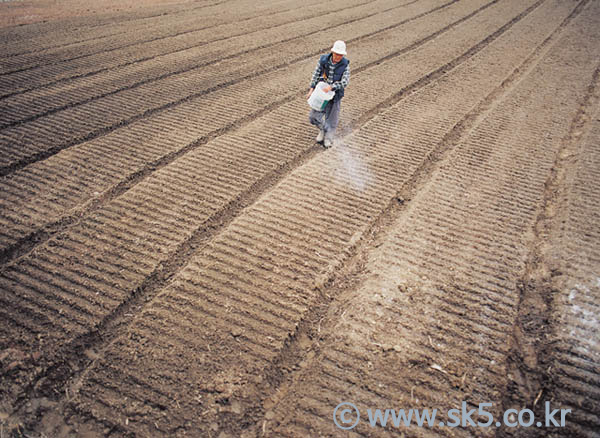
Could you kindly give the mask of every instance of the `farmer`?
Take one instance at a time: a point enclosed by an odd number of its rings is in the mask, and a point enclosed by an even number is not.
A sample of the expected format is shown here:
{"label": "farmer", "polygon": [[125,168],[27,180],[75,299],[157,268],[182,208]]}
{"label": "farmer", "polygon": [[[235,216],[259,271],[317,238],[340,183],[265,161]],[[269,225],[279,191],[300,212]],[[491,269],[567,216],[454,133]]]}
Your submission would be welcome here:
{"label": "farmer", "polygon": [[343,57],[347,54],[345,42],[339,40],[334,43],[330,54],[325,54],[321,56],[312,77],[310,88],[307,98],[309,98],[318,82],[323,81],[329,85],[322,91],[327,92],[334,90],[335,92],[334,98],[327,104],[324,111],[317,111],[312,108],[309,117],[310,123],[318,127],[320,131],[316,139],[318,143],[323,142],[325,148],[331,147],[333,143],[333,139],[339,119],[340,107],[341,100],[344,95],[344,89],[349,84],[350,75],[349,60]]}

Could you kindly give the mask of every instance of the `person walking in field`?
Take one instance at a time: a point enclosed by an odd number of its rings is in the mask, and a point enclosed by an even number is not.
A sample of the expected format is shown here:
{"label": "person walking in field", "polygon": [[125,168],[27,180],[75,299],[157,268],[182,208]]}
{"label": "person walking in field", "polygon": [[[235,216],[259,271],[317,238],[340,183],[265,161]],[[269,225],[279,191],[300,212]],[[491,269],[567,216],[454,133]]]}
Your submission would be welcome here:
{"label": "person walking in field", "polygon": [[309,93],[306,98],[309,98],[314,90],[317,83],[323,81],[328,84],[323,92],[335,91],[334,98],[328,102],[323,112],[311,109],[309,116],[310,123],[318,127],[320,131],[316,139],[318,143],[323,143],[324,147],[329,149],[333,144],[333,140],[339,119],[341,99],[343,98],[345,89],[349,83],[350,75],[349,60],[344,57],[347,54],[345,42],[339,40],[334,43],[330,54],[324,54],[320,58],[312,76]]}

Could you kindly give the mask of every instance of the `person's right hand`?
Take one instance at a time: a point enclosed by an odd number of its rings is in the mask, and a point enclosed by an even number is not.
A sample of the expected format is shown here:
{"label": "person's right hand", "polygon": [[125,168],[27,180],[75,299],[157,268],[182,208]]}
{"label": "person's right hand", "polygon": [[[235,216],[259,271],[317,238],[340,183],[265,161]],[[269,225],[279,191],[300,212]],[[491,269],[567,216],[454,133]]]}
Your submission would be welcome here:
{"label": "person's right hand", "polygon": [[310,97],[314,90],[314,88],[311,88],[308,93],[306,97],[307,99],[310,98]]}

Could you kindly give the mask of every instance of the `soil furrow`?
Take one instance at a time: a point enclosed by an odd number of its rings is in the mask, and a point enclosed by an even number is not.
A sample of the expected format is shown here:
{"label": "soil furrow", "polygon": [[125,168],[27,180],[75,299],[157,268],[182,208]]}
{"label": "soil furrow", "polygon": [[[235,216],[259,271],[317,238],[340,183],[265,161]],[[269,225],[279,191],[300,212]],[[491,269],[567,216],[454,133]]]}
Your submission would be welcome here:
{"label": "soil furrow", "polygon": [[[252,48],[245,51],[255,53],[250,63],[243,57],[230,55],[223,59],[213,59],[211,68],[199,68],[196,63],[185,71],[163,73],[149,79],[146,74],[131,74],[132,77],[143,77],[141,81],[103,93],[101,98],[90,98],[84,103],[68,105],[60,110],[53,110],[44,117],[6,129],[0,135],[0,147],[4,143],[12,144],[11,153],[0,159],[0,175],[4,175],[51,156],[60,151],[101,136],[145,118],[234,85],[256,78],[253,82],[264,81],[265,75],[292,69],[291,64],[313,64],[315,59],[307,60],[330,48],[325,46],[315,52],[314,47],[322,47],[325,31],[316,31],[309,37],[302,38],[294,52],[288,51],[289,43],[274,42],[280,46]],[[415,5],[417,15],[407,18],[402,13],[400,23],[392,14],[384,15],[384,23],[389,20],[395,23],[388,29],[365,34],[358,26],[347,24],[343,30],[349,43],[357,42],[380,34],[390,36],[387,32],[452,4],[454,0],[419,14],[420,5]],[[26,148],[14,148],[24,140]],[[168,67],[177,69],[178,62],[174,62]],[[22,131],[33,133],[23,137]],[[269,69],[260,67],[270,63]],[[363,23],[363,28],[370,28],[367,23]],[[55,142],[57,137],[63,140],[59,143]],[[292,71],[299,72],[298,65]],[[304,53],[297,57],[297,52]]]}
{"label": "soil furrow", "polygon": [[[336,171],[332,172],[329,162],[337,161],[333,156],[328,159],[328,154],[324,154],[316,157],[304,166],[293,172],[299,175],[295,178],[287,178],[286,180],[292,187],[295,185],[302,184],[302,181],[308,178],[320,177],[318,175],[332,175],[334,179],[328,183],[330,184],[336,185],[338,184],[343,185],[348,182],[343,180],[349,178],[348,171],[343,171],[336,176]],[[174,281],[179,285],[178,288],[179,294],[184,293],[191,297],[192,301],[200,308],[202,307],[202,301],[200,298],[202,292],[198,288],[189,286],[189,281],[196,276],[202,271],[201,267],[197,266],[196,262],[192,262],[188,267],[184,268],[181,272],[176,275]],[[324,277],[320,275],[310,278],[310,277],[302,281],[307,281],[307,289],[305,293],[314,295],[315,291],[310,289],[316,284],[322,284],[331,274],[331,269],[335,270],[332,264],[340,266],[339,265],[347,255],[340,255],[334,260],[329,261],[329,265],[322,273]],[[248,214],[253,210],[263,208],[268,210],[285,212],[287,209],[286,205],[279,202],[271,202],[272,198],[274,200],[278,198],[278,196],[272,196],[269,192],[269,195],[262,198],[255,204],[250,207],[244,214],[244,216]],[[274,267],[270,269],[275,271],[280,267],[288,266],[288,260],[293,259],[294,256],[292,252],[298,250],[290,247],[289,249],[281,248],[279,250],[280,254],[279,258],[271,261]],[[214,243],[210,243],[203,251],[207,256],[211,253],[215,253],[219,251],[220,242],[226,243],[229,235],[231,234],[228,227],[213,239]],[[208,330],[215,339],[210,344],[212,349],[212,345],[228,345],[230,341],[225,338],[218,332],[213,332]],[[309,223],[317,221],[322,223],[322,220],[310,213],[310,208],[306,207],[305,220]],[[317,201],[323,197],[323,196],[318,193],[314,193],[311,197],[316,198],[311,204],[316,208],[323,209],[325,205]],[[237,371],[235,372],[239,372],[247,366],[251,370],[247,372],[251,375],[254,368],[254,365],[247,363],[243,357],[237,358],[236,361],[242,360],[244,361],[241,365],[241,370],[236,367]],[[391,164],[386,164],[373,157],[373,161],[370,169],[376,173],[378,166],[385,166]],[[350,139],[346,139],[347,147],[353,148],[357,148],[368,146],[364,144],[354,144],[352,135]],[[169,300],[169,287],[164,292],[158,295],[154,300]],[[350,250],[347,242],[338,242],[337,245],[341,248],[345,248],[340,252],[343,254]],[[389,181],[386,183],[388,196],[394,193],[393,183]],[[172,418],[177,419],[182,415],[183,411],[179,411],[173,406]],[[387,202],[384,198],[374,199],[370,196],[373,202],[377,202],[384,207]],[[387,117],[397,117],[396,112],[404,114],[404,111],[393,112],[389,111],[386,114]],[[288,190],[285,186],[280,184],[273,191],[273,193],[279,191]],[[487,69],[482,68],[481,72],[482,76],[482,80],[489,79],[487,76]],[[141,428],[137,430],[145,430],[148,425],[142,422],[134,426]],[[449,120],[444,122],[450,130],[455,122]],[[239,218],[234,219],[232,226],[233,228],[241,220],[243,216]],[[224,269],[223,267],[228,265],[225,258],[219,266],[223,266],[219,269]],[[223,358],[224,363],[225,362],[231,363],[229,356]],[[329,211],[325,208],[326,215],[331,215],[335,213],[333,211]],[[387,134],[378,134],[388,138],[395,138]],[[184,408],[182,404],[182,409],[193,409],[189,404]],[[92,402],[90,399],[82,402],[85,405]],[[373,189],[367,187],[365,189],[369,194]],[[201,260],[203,256],[201,253],[195,257]],[[215,374],[215,379],[220,380],[220,374]],[[319,245],[316,241],[312,244],[318,249]],[[350,248],[357,243],[353,237],[354,243],[350,243]],[[468,72],[472,70],[474,66],[470,64]],[[449,89],[453,89],[453,84],[448,84]],[[134,427],[130,421],[129,426],[130,430]],[[372,154],[376,156],[377,152],[373,150]],[[252,270],[252,266],[248,266],[247,269]],[[210,408],[210,403],[207,403],[206,407]],[[443,139],[443,132],[439,139]],[[214,266],[214,262],[215,258],[213,258],[212,266]],[[230,373],[224,369],[222,372]],[[195,383],[194,386],[197,387],[199,383]],[[519,65],[517,61],[516,64],[513,68]],[[288,299],[294,299],[291,295]],[[110,350],[118,354],[116,350]],[[519,58],[517,56],[515,60],[516,62]],[[212,365],[214,368],[215,364],[213,361]],[[498,83],[502,82],[501,77]],[[136,360],[143,360],[141,357]],[[382,116],[382,120],[387,118]],[[168,363],[167,358],[164,363]],[[239,396],[243,399],[243,394]],[[276,290],[277,285],[273,286]],[[541,13],[539,19],[543,16]],[[332,152],[332,155],[335,151],[335,148]],[[368,221],[365,217],[364,221]],[[355,227],[358,225],[354,225],[351,227]],[[242,374],[246,375],[246,371]],[[228,395],[227,399],[231,399]],[[197,419],[194,421],[202,421]],[[538,44],[542,42],[539,40]],[[335,181],[339,178],[338,182]],[[357,235],[360,236],[361,232]],[[418,95],[418,93],[412,96]]]}
{"label": "soil furrow", "polygon": [[[338,402],[349,399],[360,407],[438,407],[438,420],[446,420],[445,408],[491,401],[494,416],[509,407],[531,407],[538,415],[545,400],[573,410],[566,429],[412,428],[403,432],[423,436],[567,435],[592,437],[598,426],[597,266],[600,262],[598,192],[597,116],[600,48],[598,2],[551,0],[404,0],[404,5],[378,0],[319,19],[310,4],[300,9],[288,0],[255,6],[248,0],[211,5],[215,0],[195,1],[100,15],[14,29],[2,42],[13,52],[41,51],[5,59],[24,71],[3,77],[31,77],[28,87],[50,81],[56,84],[4,99],[7,124],[64,106],[75,106],[0,131],[0,161],[14,162],[74,142],[0,178],[0,240],[4,261],[0,269],[0,428],[13,436],[219,436],[340,436],[330,416]],[[343,106],[342,122],[334,148],[322,152],[313,142],[301,89],[315,64],[312,52],[332,36],[318,24],[346,22],[335,37],[348,41],[353,75]],[[365,418],[348,436],[388,436],[401,430],[370,427]],[[208,62],[218,53],[226,60],[179,74],[168,73]],[[147,84],[117,92],[122,86],[148,80]],[[132,62],[112,72],[110,66]],[[214,41],[203,45],[201,34]]]}
{"label": "soil furrow", "polygon": [[[74,23],[75,29],[70,28],[66,20],[44,24],[34,24],[0,29],[2,40],[8,42],[2,49],[5,58],[39,52],[101,39],[126,33],[132,29],[131,23],[132,19],[126,15],[122,23],[117,22],[115,15],[107,17],[97,25],[81,23],[82,19],[74,19],[80,23]],[[139,27],[133,27],[137,30],[145,30],[152,29],[166,20],[172,22],[173,14],[168,17],[168,13],[162,12],[150,17],[134,17],[133,20],[150,21],[146,23],[138,23]],[[217,10],[220,5],[225,5],[224,12],[231,18],[231,13],[227,11],[229,7],[228,0],[193,8],[183,6],[179,12],[187,14],[195,9],[200,9],[214,6]],[[27,47],[26,51],[20,52],[21,43]],[[60,41],[60,43],[48,46],[49,41],[53,42]],[[44,37],[34,38],[35,34],[42,34]],[[52,27],[58,29],[57,33],[52,32]],[[201,13],[206,14],[207,10]]]}
{"label": "soil furrow", "polygon": [[[103,178],[115,181],[116,185],[108,186],[105,190],[91,184],[88,191],[65,192],[59,184],[54,184],[50,195],[44,191],[46,185],[40,186],[39,195],[34,197],[29,193],[25,199],[26,205],[33,204],[37,206],[47,204],[49,195],[51,199],[60,198],[66,198],[70,203],[72,211],[65,210],[66,214],[58,215],[52,221],[50,216],[40,216],[36,221],[43,221],[37,230],[23,235],[5,247],[2,256],[5,261],[24,254],[39,242],[43,242],[58,230],[63,229],[77,221],[80,216],[93,211],[104,204],[125,192],[146,178],[158,169],[166,166],[174,160],[187,154],[192,151],[197,151],[211,140],[246,123],[256,120],[272,111],[279,111],[289,105],[284,103],[291,100],[291,96],[281,101],[277,101],[266,108],[236,120],[234,111],[230,111],[228,116],[234,120],[223,128],[217,125],[215,130],[211,131],[212,126],[208,123],[201,126],[194,126],[194,131],[188,131],[188,138],[192,138],[196,132],[202,136],[178,150],[181,144],[176,142],[174,151],[165,155],[165,142],[168,137],[172,141],[170,132],[163,134],[155,133],[156,128],[150,127],[164,125],[166,120],[181,119],[180,114],[168,114],[140,122],[140,126],[131,133],[139,136],[139,142],[147,149],[143,139],[162,144],[161,153],[157,159],[148,163],[141,163],[137,153],[128,149],[121,148],[117,145],[109,147],[115,150],[111,155],[95,157],[95,152],[106,149],[106,142],[127,144],[122,138],[126,133],[119,131],[109,138],[103,138],[86,145],[86,153],[89,157],[87,166],[83,169],[79,168],[76,177],[78,182],[88,178],[97,181],[98,168],[107,171],[104,162],[109,158],[114,162],[118,153],[125,155],[120,160],[120,170],[116,170],[112,175],[107,175]],[[394,70],[395,66],[390,65],[386,67],[393,59],[388,58],[384,64],[377,64],[377,60],[368,60],[379,41],[375,41],[372,45],[356,48],[357,56],[366,56],[367,66],[356,69],[353,80],[359,87],[374,83],[378,80],[383,80],[390,70]],[[65,156],[57,156],[55,160],[45,161],[39,165],[46,172],[56,166],[63,176],[72,165],[71,153]],[[183,108],[179,107],[173,110],[181,110],[185,113],[188,107],[200,110],[202,106],[221,102],[224,97],[238,99],[236,94],[230,95],[229,90],[215,92],[209,102],[191,102]],[[30,172],[29,167],[8,180],[14,188],[13,178],[26,186]],[[367,105],[376,105],[381,102],[381,96],[374,96],[367,100],[363,99],[360,104],[360,108],[369,109]],[[357,122],[356,117],[352,116],[346,118],[341,130],[344,131]],[[134,171],[124,180],[119,181],[126,165],[132,166]],[[11,200],[10,210],[22,211],[23,203]],[[411,71],[407,79],[413,78],[417,81],[422,73],[422,68]],[[422,64],[424,68],[436,68],[440,63],[428,61]],[[249,84],[241,84],[237,87],[240,92],[249,89]],[[235,139],[228,137],[228,141],[219,148],[220,151]],[[403,90],[413,90],[418,87],[414,83]],[[269,84],[264,92],[268,92],[275,85]],[[285,77],[284,73],[291,73],[287,70],[281,73],[281,81]],[[181,123],[173,123],[174,127],[180,129]],[[357,83],[358,78],[365,76],[365,80]],[[450,23],[443,28],[451,28],[454,24]],[[260,85],[260,80],[256,80],[256,85]],[[49,173],[51,175],[58,172],[56,170]],[[435,52],[433,44],[430,51]],[[294,74],[300,77],[302,72]],[[223,118],[223,122],[228,122],[227,118]],[[428,82],[422,81],[421,86]],[[242,138],[242,144],[247,141]],[[89,193],[95,189],[96,193]],[[412,29],[405,30],[410,33]],[[419,62],[420,57],[414,61]],[[18,229],[12,225],[13,230]],[[376,113],[371,111],[371,116]],[[476,38],[477,34],[471,37]]]}
{"label": "soil furrow", "polygon": [[[583,97],[579,109],[556,157],[553,170],[546,185],[545,204],[536,228],[537,243],[533,248],[528,271],[522,281],[522,301],[519,321],[515,328],[512,367],[518,369],[521,377],[505,404],[530,404],[533,396],[539,401],[530,408],[539,415],[543,414],[546,402],[556,408],[571,409],[565,427],[552,431],[544,436],[573,436],[594,437],[600,425],[597,407],[599,402],[600,374],[594,364],[599,362],[600,354],[596,316],[598,312],[597,300],[599,285],[594,267],[598,262],[587,265],[584,248],[591,248],[597,252],[600,247],[600,238],[585,238],[587,231],[593,228],[591,217],[599,215],[600,193],[590,184],[590,174],[599,166],[597,143],[600,137],[598,104],[600,100],[600,65]],[[523,431],[520,435],[506,431],[502,436],[542,436],[534,431]],[[572,357],[586,365],[587,371],[567,364]],[[572,217],[578,214],[589,218],[574,224]]]}
{"label": "soil furrow", "polygon": [[[14,56],[4,60],[6,68],[16,65],[20,68],[13,70],[5,70],[0,72],[0,76],[33,69],[54,64],[62,63],[114,51],[126,49],[130,47],[157,42],[171,38],[176,38],[196,32],[206,31],[214,28],[233,25],[228,22],[217,22],[213,24],[206,24],[206,19],[201,27],[197,27],[198,17],[190,17],[190,23],[177,22],[177,28],[173,30],[173,23],[164,26],[166,32],[160,32],[155,25],[152,29],[152,38],[146,38],[130,38],[122,34],[108,36],[114,38],[115,44],[105,40],[99,50],[93,51],[98,45],[99,38],[94,38],[88,48],[79,46],[75,49],[45,53],[45,58],[39,59],[40,55],[24,57],[26,59],[14,59]],[[234,24],[245,26],[246,30],[252,29],[252,23],[246,23],[252,20],[261,21],[275,15],[289,13],[299,8],[282,9],[275,7],[273,12],[261,11],[240,19]],[[19,94],[25,91],[16,91],[9,94]],[[303,7],[312,6],[312,4],[308,4]],[[68,77],[61,80],[68,81]],[[41,63],[36,66],[35,62]],[[230,32],[230,36],[235,36]]]}
{"label": "soil furrow", "polygon": [[[440,273],[438,279],[425,269],[421,270],[421,276],[408,274],[402,267],[385,268],[391,259],[403,260],[404,251],[398,249],[397,243],[429,231],[412,213],[433,200],[436,187],[444,186],[445,174],[462,175],[463,180],[474,178],[480,182],[467,192],[476,192],[480,184],[496,184],[498,176],[504,173],[504,178],[513,178],[504,172],[512,165],[506,158],[509,150],[522,163],[529,163],[530,170],[523,177],[537,186],[538,199],[532,198],[527,202],[543,204],[546,175],[550,173],[552,163],[546,164],[543,170],[531,161],[529,147],[535,145],[536,135],[516,152],[511,132],[520,130],[510,126],[495,144],[495,152],[490,159],[497,163],[495,175],[490,175],[475,162],[463,169],[454,158],[461,155],[471,155],[470,139],[480,128],[475,125],[455,151],[449,157],[453,165],[435,165],[431,182],[426,182],[411,200],[405,215],[400,215],[387,235],[380,237],[381,248],[372,250],[368,257],[367,271],[359,286],[348,289],[327,315],[331,322],[330,337],[312,332],[316,340],[313,352],[322,355],[284,387],[285,396],[279,395],[264,405],[274,408],[258,426],[268,436],[287,436],[305,412],[315,408],[310,397],[329,385],[331,374],[326,373],[322,364],[329,356],[329,351],[336,346],[352,345],[356,350],[362,345],[365,351],[361,360],[350,361],[351,366],[339,367],[339,374],[352,380],[334,396],[321,400],[318,417],[304,433],[319,433],[324,436],[336,436],[336,429],[331,418],[332,411],[341,400],[354,401],[364,413],[367,408],[386,407],[389,400],[397,400],[400,394],[412,394],[400,398],[400,407],[458,407],[461,400],[470,399],[474,405],[484,400],[474,399],[471,387],[479,387],[479,397],[498,402],[503,391],[504,365],[496,360],[498,382],[486,371],[481,381],[477,376],[481,369],[481,355],[485,353],[489,344],[502,346],[504,357],[510,352],[505,341],[484,341],[490,335],[480,333],[475,339],[473,329],[457,330],[470,338],[469,344],[441,345],[438,353],[420,364],[412,362],[422,348],[438,337],[430,325],[444,311],[443,307],[428,304],[433,297],[442,301],[451,293],[460,300],[460,293],[454,284],[462,282],[460,272]],[[504,91],[510,96],[490,109],[479,123],[490,126],[496,123],[495,117],[506,113],[522,95],[528,95],[542,83],[548,68],[556,70],[551,93],[557,93],[565,77],[573,78],[573,72],[586,64],[586,72],[577,77],[578,90],[584,89],[593,72],[588,60],[595,58],[597,50],[581,55],[571,68],[565,56],[580,36],[574,27],[559,47],[550,52],[539,65],[536,61],[523,75],[517,74],[512,86]],[[544,138],[545,128],[554,122],[551,111],[540,112],[546,103],[541,97],[526,113],[536,115],[538,122],[537,138]],[[450,359],[457,350],[473,344],[481,344],[482,352],[476,356],[478,365],[471,367]],[[512,294],[515,311],[518,300],[518,273],[525,268],[524,259],[520,266],[506,265],[497,267],[512,273]],[[377,318],[364,325],[361,336],[354,336],[356,320],[363,314],[364,308],[375,309]],[[410,381],[438,382],[415,403]],[[368,424],[358,426],[358,434],[366,436],[372,434],[387,436],[383,428],[378,432],[368,428]],[[555,155],[560,149],[560,141],[556,138],[544,141],[544,146]],[[382,394],[374,405],[373,398],[362,394],[363,388],[376,388]],[[577,93],[568,97],[569,109],[562,109],[565,113],[577,111]],[[445,332],[462,319],[451,317],[438,328]],[[391,379],[397,384],[408,382],[399,390],[381,384]],[[481,436],[481,430],[471,431],[462,429],[459,436]],[[396,333],[390,333],[398,320],[409,321]],[[530,226],[534,227],[536,212],[535,208],[529,217]],[[558,102],[566,102],[563,90],[562,95],[553,97]],[[377,342],[381,349],[366,344],[367,340]],[[503,336],[508,339],[509,333],[500,331],[494,337]],[[469,203],[464,199],[455,198],[453,203]],[[521,255],[528,251],[527,245],[521,245]],[[563,121],[563,131],[568,130],[567,119]],[[436,434],[445,435],[444,429],[437,429]],[[461,358],[473,357],[468,354],[458,354]],[[592,21],[580,25],[586,29]],[[463,276],[468,276],[468,268],[464,268]],[[528,123],[524,118],[514,123]],[[473,264],[478,264],[478,257],[473,257]],[[479,319],[478,312],[469,313]],[[314,376],[318,369],[322,377]],[[445,430],[452,436],[456,431]],[[467,221],[479,222],[476,217]],[[483,204],[476,211],[487,208]],[[373,364],[365,369],[364,363]]]}
{"label": "soil furrow", "polygon": [[[250,54],[252,50],[268,47],[270,40],[275,44],[285,42],[274,38],[284,35],[289,40],[309,35],[322,25],[321,21],[332,20],[329,15],[337,15],[332,24],[351,22],[343,16],[360,16],[350,11],[363,8],[366,13],[361,19],[403,7],[398,5],[378,10],[377,5],[366,6],[378,0],[363,0],[355,5],[346,5],[343,9],[336,4],[307,9],[304,14],[296,14],[292,20],[272,20],[264,24],[260,22],[256,29],[247,28],[240,32],[239,22],[219,31],[212,29],[185,38],[177,37],[174,41],[158,39],[116,54],[106,50],[93,56],[82,56],[71,59],[58,58],[54,63],[45,64],[39,67],[26,68],[0,75],[0,82],[9,92],[1,96],[7,107],[21,109],[20,103],[34,100],[53,109],[46,111],[58,110],[61,98],[72,106],[84,101],[86,93],[99,98],[107,94],[107,89],[123,89],[129,82],[133,87],[192,69],[202,68],[230,57]],[[9,113],[2,116],[2,129],[32,120],[46,113],[39,111],[26,118],[13,116]],[[241,52],[239,41],[250,39],[254,42]],[[236,39],[231,45],[225,42],[232,39]],[[176,59],[178,65],[168,65]],[[110,73],[101,77],[97,75],[106,72]],[[143,81],[135,82],[140,77],[144,77]],[[80,92],[73,96],[73,90]],[[66,62],[71,64],[57,66]]]}

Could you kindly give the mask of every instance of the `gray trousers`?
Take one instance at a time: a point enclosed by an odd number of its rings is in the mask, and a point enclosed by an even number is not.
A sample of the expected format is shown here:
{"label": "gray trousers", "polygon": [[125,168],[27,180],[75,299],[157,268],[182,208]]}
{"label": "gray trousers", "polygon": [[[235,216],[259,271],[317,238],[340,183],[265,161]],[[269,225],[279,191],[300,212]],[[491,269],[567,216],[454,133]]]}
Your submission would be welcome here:
{"label": "gray trousers", "polygon": [[336,100],[333,100],[328,103],[324,111],[318,111],[311,109],[309,116],[309,120],[311,124],[316,126],[320,129],[324,130],[326,139],[333,140],[339,120],[341,98]]}

